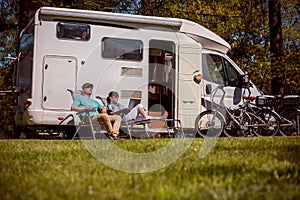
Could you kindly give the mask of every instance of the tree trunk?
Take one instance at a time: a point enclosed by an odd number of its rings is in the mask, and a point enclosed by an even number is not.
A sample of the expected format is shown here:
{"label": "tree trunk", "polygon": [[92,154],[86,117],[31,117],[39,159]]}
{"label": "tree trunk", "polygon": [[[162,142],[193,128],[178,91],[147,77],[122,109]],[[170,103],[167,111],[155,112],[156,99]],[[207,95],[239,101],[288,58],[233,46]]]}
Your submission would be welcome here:
{"label": "tree trunk", "polygon": [[281,61],[281,57],[283,45],[282,33],[281,22],[281,5],[280,0],[269,0],[269,19],[270,41],[270,47],[271,59],[272,73],[273,79],[271,85],[271,91],[273,95],[283,94],[284,82],[284,67]]}

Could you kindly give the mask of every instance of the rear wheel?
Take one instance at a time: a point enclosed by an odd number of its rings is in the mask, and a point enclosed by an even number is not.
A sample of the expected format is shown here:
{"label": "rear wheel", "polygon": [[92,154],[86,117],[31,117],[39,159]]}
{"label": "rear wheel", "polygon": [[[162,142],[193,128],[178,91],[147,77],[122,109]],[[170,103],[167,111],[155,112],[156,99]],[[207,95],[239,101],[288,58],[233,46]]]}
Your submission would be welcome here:
{"label": "rear wheel", "polygon": [[206,110],[208,111],[201,112],[198,116],[195,121],[195,127],[197,131],[202,137],[207,138],[217,137],[220,136],[223,130],[224,126],[224,122],[223,117],[219,112],[212,110]]}
{"label": "rear wheel", "polygon": [[57,130],[60,135],[61,135],[63,139],[72,139],[76,131],[76,127],[75,126],[67,125],[68,126],[63,126]]}
{"label": "rear wheel", "polygon": [[281,118],[280,130],[281,135],[286,136],[292,136],[299,135],[298,130],[299,132],[299,119],[300,117],[298,112],[295,108],[294,110],[286,110],[284,111],[280,114]]}
{"label": "rear wheel", "polygon": [[279,130],[280,124],[280,120],[278,116],[271,110],[267,109],[263,109],[265,110],[261,110],[254,114],[254,115],[252,118],[251,124],[252,128],[254,134],[258,136],[273,136],[277,134]]}
{"label": "rear wheel", "polygon": [[226,125],[224,129],[224,134],[228,137],[243,137],[249,134],[249,126],[251,122],[251,118],[245,113],[241,116],[236,117],[240,124],[237,124],[229,117],[226,118]]}

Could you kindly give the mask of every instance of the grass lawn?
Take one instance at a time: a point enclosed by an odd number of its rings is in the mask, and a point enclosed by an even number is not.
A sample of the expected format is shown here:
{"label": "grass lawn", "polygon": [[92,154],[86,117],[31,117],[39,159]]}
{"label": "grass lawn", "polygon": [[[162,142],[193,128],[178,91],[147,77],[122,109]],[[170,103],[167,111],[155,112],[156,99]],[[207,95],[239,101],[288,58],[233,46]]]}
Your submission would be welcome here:
{"label": "grass lawn", "polygon": [[[0,140],[0,199],[7,199],[90,199],[187,199],[296,199],[300,199],[300,137],[274,137],[268,138],[254,137],[252,138],[219,138],[216,145],[208,155],[202,158],[199,157],[199,150],[205,139],[195,138],[186,152],[178,159],[168,166],[157,171],[145,173],[127,173],[110,168],[100,162],[91,155],[80,140]],[[149,152],[168,144],[170,139],[148,139],[144,140],[124,140],[112,141],[113,144],[132,152]],[[98,141],[91,141],[97,145]]]}

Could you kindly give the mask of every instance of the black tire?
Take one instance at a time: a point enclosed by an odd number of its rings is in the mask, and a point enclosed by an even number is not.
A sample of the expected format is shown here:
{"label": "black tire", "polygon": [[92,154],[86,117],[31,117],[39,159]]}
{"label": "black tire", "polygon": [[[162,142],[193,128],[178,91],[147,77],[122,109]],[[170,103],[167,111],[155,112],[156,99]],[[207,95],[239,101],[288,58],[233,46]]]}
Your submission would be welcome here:
{"label": "black tire", "polygon": [[276,113],[275,113],[271,110],[267,109],[263,109],[254,114],[257,117],[252,117],[251,122],[252,130],[255,135],[260,136],[274,136],[278,133],[280,126],[280,119],[277,115]]}
{"label": "black tire", "polygon": [[298,120],[296,115],[300,115],[298,111],[295,109],[292,110],[285,110],[280,114],[281,118],[280,130],[281,135],[286,136],[291,136],[298,135],[299,125],[299,120],[300,116],[298,116]]}
{"label": "black tire", "polygon": [[250,134],[250,130],[249,126],[251,122],[251,118],[245,112],[243,115],[236,118],[241,124],[243,126],[241,126],[237,124],[229,117],[226,118],[226,125],[224,128],[224,134],[228,137],[244,137]]}
{"label": "black tire", "polygon": [[223,130],[225,124],[223,116],[218,112],[213,110],[206,110],[208,111],[201,112],[197,117],[195,121],[195,128],[200,136],[207,138],[219,137],[221,134]]}
{"label": "black tire", "polygon": [[62,130],[66,133],[65,134],[66,139],[72,139],[76,131],[76,127],[74,126],[67,126]]}

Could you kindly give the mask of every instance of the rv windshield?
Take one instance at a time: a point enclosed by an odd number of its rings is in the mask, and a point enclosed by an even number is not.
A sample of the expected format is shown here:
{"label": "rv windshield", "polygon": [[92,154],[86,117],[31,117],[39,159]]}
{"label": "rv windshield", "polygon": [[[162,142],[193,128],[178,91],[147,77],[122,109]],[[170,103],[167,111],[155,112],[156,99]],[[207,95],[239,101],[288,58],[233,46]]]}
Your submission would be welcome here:
{"label": "rv windshield", "polygon": [[203,66],[203,75],[204,79],[211,81],[215,83],[227,86],[231,86],[235,87],[238,86],[238,79],[240,74],[230,62],[225,58],[221,56],[213,54],[203,54],[202,64]]}

